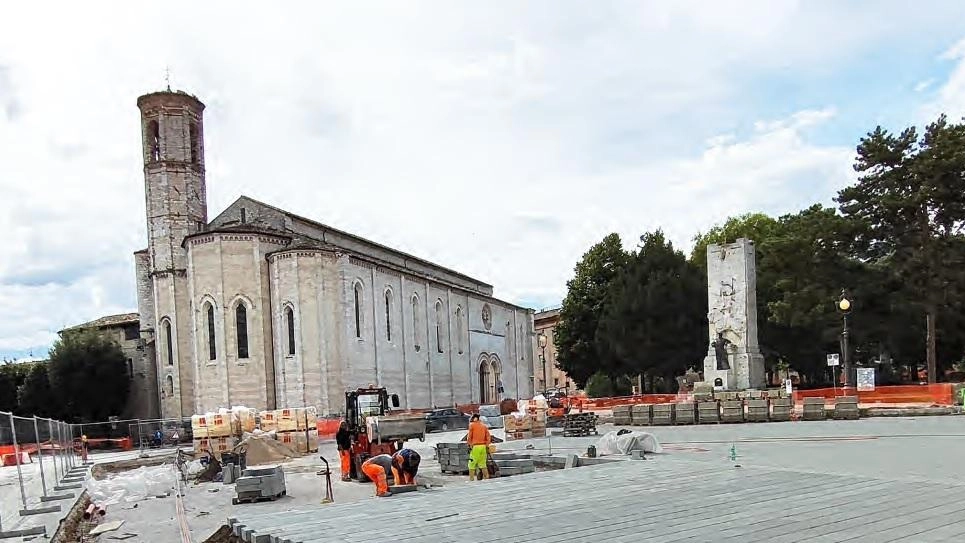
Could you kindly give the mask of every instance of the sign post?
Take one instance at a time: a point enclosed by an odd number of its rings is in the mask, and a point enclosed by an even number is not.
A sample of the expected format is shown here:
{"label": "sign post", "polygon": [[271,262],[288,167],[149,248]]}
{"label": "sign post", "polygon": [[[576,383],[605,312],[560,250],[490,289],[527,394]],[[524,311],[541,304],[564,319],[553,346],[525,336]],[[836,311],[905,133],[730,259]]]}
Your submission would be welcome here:
{"label": "sign post", "polygon": [[840,364],[840,355],[836,353],[834,354],[827,354],[827,364],[832,370],[832,383],[834,391],[834,396],[837,397],[836,387],[837,381],[836,369]]}

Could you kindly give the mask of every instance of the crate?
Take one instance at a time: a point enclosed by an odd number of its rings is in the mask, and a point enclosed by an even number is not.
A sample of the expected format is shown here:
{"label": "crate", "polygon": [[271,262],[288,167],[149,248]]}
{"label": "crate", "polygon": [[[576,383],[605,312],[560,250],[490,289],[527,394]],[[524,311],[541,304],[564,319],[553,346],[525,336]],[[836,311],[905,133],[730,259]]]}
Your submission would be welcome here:
{"label": "crate", "polygon": [[769,420],[769,407],[767,399],[749,399],[745,401],[746,405],[746,420],[750,422],[765,422]]}
{"label": "crate", "polygon": [[612,413],[615,425],[633,425],[632,414],[632,405],[618,405],[611,408]]}
{"label": "crate", "polygon": [[770,409],[769,421],[790,421],[794,405],[792,398],[784,398],[772,397],[769,399]]}
{"label": "crate", "polygon": [[273,410],[269,411],[261,411],[259,414],[259,425],[261,429],[266,432],[277,431],[278,429],[277,416],[276,411]]}
{"label": "crate", "polygon": [[720,402],[721,414],[721,421],[728,423],[741,423],[745,421],[744,412],[744,400],[737,399]]}
{"label": "crate", "polygon": [[210,413],[206,414],[207,430],[207,436],[210,438],[229,437],[234,435],[232,424],[232,417],[230,413],[220,414],[222,413]]}
{"label": "crate", "polygon": [[635,425],[644,426],[648,426],[651,424],[652,416],[651,412],[652,404],[639,404],[632,407],[631,412],[632,423]]}
{"label": "crate", "polygon": [[674,424],[696,424],[696,416],[695,403],[691,402],[681,402],[674,404]]}
{"label": "crate", "polygon": [[596,426],[597,424],[597,415],[593,413],[571,413],[564,416],[563,425],[563,435],[566,437],[572,437],[587,436],[598,433]]}
{"label": "crate", "polygon": [[714,401],[710,402],[700,402],[697,404],[698,424],[708,424],[713,423],[715,424],[720,422],[720,407],[718,401]]}
{"label": "crate", "polygon": [[672,425],[675,421],[675,404],[653,404],[651,411],[652,417],[651,424],[655,426],[660,425]]}

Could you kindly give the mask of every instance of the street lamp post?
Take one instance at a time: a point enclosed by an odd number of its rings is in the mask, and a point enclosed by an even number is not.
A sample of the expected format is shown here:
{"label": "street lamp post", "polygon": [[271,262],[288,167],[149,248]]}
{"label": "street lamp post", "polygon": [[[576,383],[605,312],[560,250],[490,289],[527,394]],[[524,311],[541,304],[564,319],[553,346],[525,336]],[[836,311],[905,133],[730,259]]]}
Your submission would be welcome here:
{"label": "street lamp post", "polygon": [[540,359],[542,366],[542,372],[543,392],[545,392],[547,385],[547,371],[545,355],[545,351],[547,343],[547,337],[544,332],[540,332],[538,336],[538,343],[541,350]]}
{"label": "street lamp post", "polygon": [[843,327],[841,337],[841,344],[843,364],[845,375],[845,381],[844,386],[846,389],[854,386],[852,367],[852,363],[849,351],[849,341],[848,316],[852,308],[852,304],[845,289],[841,291],[841,295],[837,303],[837,309],[841,312],[843,320]]}

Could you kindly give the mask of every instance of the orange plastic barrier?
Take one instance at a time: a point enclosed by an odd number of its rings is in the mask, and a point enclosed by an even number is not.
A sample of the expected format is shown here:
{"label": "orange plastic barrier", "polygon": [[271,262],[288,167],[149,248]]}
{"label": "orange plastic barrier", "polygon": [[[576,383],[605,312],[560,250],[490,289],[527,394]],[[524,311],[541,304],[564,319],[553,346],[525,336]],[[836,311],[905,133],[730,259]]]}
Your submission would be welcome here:
{"label": "orange plastic barrier", "polygon": [[913,403],[947,405],[953,405],[957,400],[953,397],[954,385],[950,383],[939,383],[930,385],[913,385],[877,386],[874,391],[858,391],[854,388],[830,388],[794,391],[795,402],[806,397],[822,397],[828,399],[832,399],[836,396],[858,396],[859,403],[866,404],[882,403],[887,404],[909,404]]}
{"label": "orange plastic barrier", "polygon": [[316,424],[318,436],[320,438],[333,438],[338,430],[341,419],[319,419]]}

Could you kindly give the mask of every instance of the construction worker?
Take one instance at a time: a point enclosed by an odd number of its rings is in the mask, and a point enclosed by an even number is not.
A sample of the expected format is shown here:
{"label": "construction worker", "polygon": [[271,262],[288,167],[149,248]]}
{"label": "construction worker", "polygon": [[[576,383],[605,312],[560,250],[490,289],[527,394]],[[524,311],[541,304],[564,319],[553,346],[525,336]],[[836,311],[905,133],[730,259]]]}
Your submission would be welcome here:
{"label": "construction worker", "polygon": [[376,487],[376,497],[385,497],[393,495],[388,490],[387,478],[393,466],[392,456],[387,454],[381,454],[368,459],[363,463],[361,468],[363,473],[373,481]]}
{"label": "construction worker", "polygon": [[82,461],[87,461],[88,455],[88,439],[86,434],[82,434],[81,439],[81,453]]}
{"label": "construction worker", "polygon": [[470,452],[468,465],[469,471],[469,477],[471,481],[476,479],[476,469],[481,470],[483,479],[489,479],[489,473],[487,464],[488,452],[488,447],[491,442],[491,435],[486,425],[480,421],[480,417],[477,413],[472,415],[470,421],[467,442],[470,447]]}
{"label": "construction worker", "polygon": [[341,473],[342,481],[349,481],[351,477],[351,435],[348,429],[347,422],[343,420],[340,424],[339,428],[336,434],[336,441],[341,463]]}
{"label": "construction worker", "polygon": [[408,485],[415,484],[415,477],[417,474],[419,465],[421,461],[421,456],[415,450],[404,448],[397,452],[392,457],[392,471],[395,485]]}

